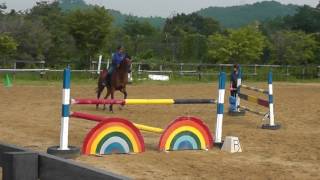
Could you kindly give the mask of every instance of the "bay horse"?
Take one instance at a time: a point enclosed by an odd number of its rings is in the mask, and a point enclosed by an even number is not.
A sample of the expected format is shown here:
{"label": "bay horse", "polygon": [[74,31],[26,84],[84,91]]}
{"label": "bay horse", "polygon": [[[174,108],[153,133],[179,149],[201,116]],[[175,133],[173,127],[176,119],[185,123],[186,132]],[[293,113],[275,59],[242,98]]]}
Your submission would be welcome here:
{"label": "bay horse", "polygon": [[[108,76],[108,72],[105,68],[100,74],[98,80],[98,87],[96,88],[97,98],[98,99],[99,99],[101,94],[105,87],[106,89],[107,87],[107,93],[104,99],[107,99],[111,94],[111,99],[114,99],[114,95],[115,91],[119,91],[124,94],[124,99],[126,99],[128,94],[127,95],[126,86],[128,82],[128,75],[131,71],[131,60],[129,56],[126,56],[122,62],[121,62],[119,67],[115,69],[112,73],[110,82],[106,82],[107,76]],[[110,105],[109,106],[109,111],[113,113],[113,108],[112,104]],[[99,105],[100,104],[96,104],[96,109],[98,109]],[[105,110],[105,104],[103,109]]]}

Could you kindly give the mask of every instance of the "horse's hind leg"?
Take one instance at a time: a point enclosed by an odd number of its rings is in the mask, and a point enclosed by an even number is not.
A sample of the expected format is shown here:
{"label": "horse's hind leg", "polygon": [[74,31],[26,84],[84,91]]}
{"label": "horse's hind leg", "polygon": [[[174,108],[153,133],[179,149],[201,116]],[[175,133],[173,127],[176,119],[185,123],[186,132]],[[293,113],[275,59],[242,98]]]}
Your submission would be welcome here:
{"label": "horse's hind leg", "polygon": [[[124,96],[124,99],[127,99],[127,94],[128,96],[126,89],[127,88],[124,88],[120,90],[121,94],[122,92]],[[123,105],[121,105],[120,108],[121,109],[125,106]]]}
{"label": "horse's hind leg", "polygon": [[123,90],[122,90],[124,95],[124,99],[127,99],[127,94],[128,96],[126,89],[127,88],[123,88]]}
{"label": "horse's hind leg", "polygon": [[[97,99],[99,99],[104,88],[104,86],[99,85],[97,91]],[[98,109],[99,105],[100,104],[96,104],[96,109]]]}
{"label": "horse's hind leg", "polygon": [[[103,98],[106,99],[110,96],[111,92],[109,88],[107,88],[107,93],[105,97]],[[103,108],[104,111],[106,109],[106,105],[104,103]]]}

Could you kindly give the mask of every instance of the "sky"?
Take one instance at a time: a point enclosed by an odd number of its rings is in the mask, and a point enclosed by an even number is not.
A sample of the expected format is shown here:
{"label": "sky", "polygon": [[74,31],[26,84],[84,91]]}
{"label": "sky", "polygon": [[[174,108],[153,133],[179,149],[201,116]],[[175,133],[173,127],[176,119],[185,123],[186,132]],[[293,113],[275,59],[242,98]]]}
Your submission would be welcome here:
{"label": "sky", "polygon": [[[130,14],[140,16],[153,16],[168,17],[174,14],[179,13],[188,13],[192,12],[211,6],[232,6],[236,5],[249,4],[264,0],[84,0],[88,3],[93,4],[102,5],[109,9],[114,9],[126,14]],[[6,3],[9,9],[24,10],[30,8],[34,5],[37,0],[0,0],[0,3]],[[310,6],[315,7],[319,2],[319,0],[277,0],[284,4],[296,4],[301,5],[306,4]]]}

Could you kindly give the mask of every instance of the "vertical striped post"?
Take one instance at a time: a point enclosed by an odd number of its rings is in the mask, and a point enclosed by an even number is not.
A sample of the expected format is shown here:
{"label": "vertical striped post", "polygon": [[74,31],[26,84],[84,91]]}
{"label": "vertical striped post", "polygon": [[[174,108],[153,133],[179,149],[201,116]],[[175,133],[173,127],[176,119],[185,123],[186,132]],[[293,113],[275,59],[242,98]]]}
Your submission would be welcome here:
{"label": "vertical striped post", "polygon": [[107,62],[107,69],[109,69],[110,63],[110,59],[108,59]]}
{"label": "vertical striped post", "polygon": [[70,80],[71,76],[70,69],[69,67],[64,70],[63,79],[63,83],[62,102],[62,115],[61,122],[60,141],[60,150],[68,150],[68,129],[69,123],[70,105]]}
{"label": "vertical striped post", "polygon": [[102,55],[99,56],[99,57],[97,71],[98,76],[100,74],[101,64],[102,59]]}
{"label": "vertical striped post", "polygon": [[219,77],[219,91],[217,107],[217,118],[216,123],[215,140],[215,144],[222,144],[222,127],[223,121],[224,105],[225,87],[226,74],[224,72],[220,72]]}
{"label": "vertical striped post", "polygon": [[272,72],[270,71],[268,75],[268,86],[269,102],[269,124],[270,126],[274,126],[275,125],[274,120],[274,111],[273,96],[273,92],[272,77]]}
{"label": "vertical striped post", "polygon": [[240,111],[240,99],[238,94],[240,93],[240,89],[242,81],[242,70],[240,65],[239,64],[238,70],[237,85],[237,89],[236,102],[236,106],[238,109],[236,110]]}
{"label": "vertical striped post", "polygon": [[270,71],[268,75],[268,88],[269,104],[269,124],[266,124],[262,125],[262,128],[265,129],[276,130],[280,128],[282,126],[278,124],[275,124],[274,113],[273,95],[273,91],[272,78],[272,72]]}

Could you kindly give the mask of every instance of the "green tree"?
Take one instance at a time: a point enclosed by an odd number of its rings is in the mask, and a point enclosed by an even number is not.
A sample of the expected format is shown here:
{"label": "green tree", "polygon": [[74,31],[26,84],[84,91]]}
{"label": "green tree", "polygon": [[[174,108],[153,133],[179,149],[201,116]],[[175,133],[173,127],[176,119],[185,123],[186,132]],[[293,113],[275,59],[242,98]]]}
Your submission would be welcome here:
{"label": "green tree", "polygon": [[90,59],[97,53],[103,49],[106,43],[107,37],[110,31],[110,27],[112,19],[107,10],[103,7],[99,7],[95,6],[95,7],[88,9],[82,10],[78,10],[71,12],[68,16],[68,26],[69,32],[73,37],[76,43],[76,46],[82,55],[82,60],[80,64],[82,67],[89,64],[88,59]]}
{"label": "green tree", "polygon": [[18,44],[17,43],[12,37],[7,34],[3,33],[1,33],[0,36],[0,56],[1,58],[4,62],[5,65],[7,61],[7,58],[14,54],[16,52]]}
{"label": "green tree", "polygon": [[265,38],[256,26],[249,26],[235,30],[229,30],[224,34],[216,34],[209,36],[208,43],[208,58],[215,62],[226,63],[242,63],[247,64],[254,63],[258,63],[258,62],[263,54],[263,50],[266,44]]}
{"label": "green tree", "polygon": [[294,32],[292,31],[280,31],[271,36],[271,41],[272,45],[271,46],[271,54],[272,62],[276,64],[287,65],[300,65],[315,64],[316,52],[319,48],[319,44],[316,40],[314,35],[305,33],[301,31]]}
{"label": "green tree", "polygon": [[188,34],[182,39],[181,56],[180,58],[192,61],[196,61],[198,63],[202,63],[200,62],[204,61],[207,50],[207,39],[204,35],[198,34]]}
{"label": "green tree", "polygon": [[316,8],[319,9],[320,9],[320,0]]}
{"label": "green tree", "polygon": [[286,17],[285,20],[285,22],[286,26],[290,27],[290,29],[296,30],[300,30],[310,33],[320,32],[320,9],[313,8],[309,6],[305,5],[305,6],[299,8],[297,13],[295,15]]}
{"label": "green tree", "polygon": [[176,36],[180,36],[190,32],[192,34],[197,33],[207,36],[219,31],[220,29],[219,23],[212,18],[206,18],[194,13],[187,15],[182,13],[177,15],[172,18],[168,18],[166,21],[163,31],[170,34]]}
{"label": "green tree", "polygon": [[23,20],[23,24],[20,28],[18,34],[16,34],[17,40],[19,41],[19,45],[18,50],[20,54],[20,58],[34,60],[45,60],[48,52],[49,50],[53,45],[50,32],[48,31],[41,21],[35,20]]}
{"label": "green tree", "polygon": [[140,45],[144,43],[148,38],[156,32],[155,28],[150,25],[151,24],[146,21],[140,22],[139,21],[132,18],[132,17],[128,17],[130,18],[127,18],[123,27],[123,29],[126,35],[130,36],[131,40],[133,43],[133,51],[135,55],[138,53],[138,49]]}
{"label": "green tree", "polygon": [[17,13],[11,13],[13,14],[8,14],[1,19],[0,32],[8,32],[18,43],[17,52],[15,58],[19,59],[30,60],[45,60],[49,49],[53,46],[51,39],[51,35],[41,21],[37,19],[29,19],[25,17],[25,14]]}
{"label": "green tree", "polygon": [[35,20],[41,21],[44,25],[51,35],[51,40],[53,45],[49,48],[45,58],[46,60],[46,64],[53,67],[62,62],[63,61],[67,61],[71,62],[80,57],[77,55],[74,41],[73,37],[69,34],[67,22],[65,13],[63,13],[59,5],[58,0],[51,3],[44,1],[41,2],[37,2],[35,6],[26,14],[26,19]]}
{"label": "green tree", "polygon": [[132,37],[136,37],[138,35],[150,36],[151,35],[156,31],[155,28],[150,25],[151,24],[146,21],[140,22],[139,21],[129,17],[130,18],[127,18],[124,24],[123,28],[126,34]]}

